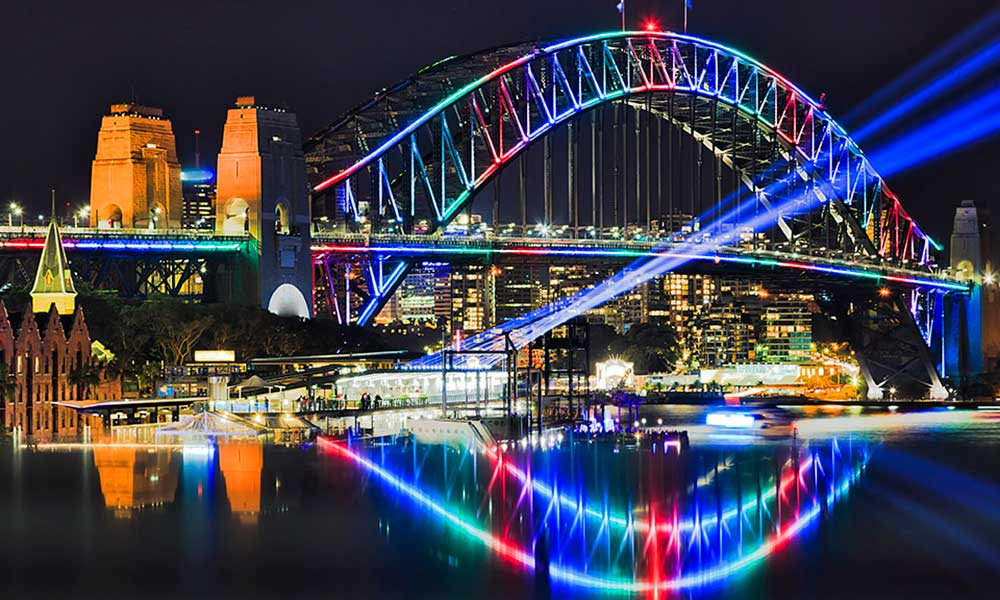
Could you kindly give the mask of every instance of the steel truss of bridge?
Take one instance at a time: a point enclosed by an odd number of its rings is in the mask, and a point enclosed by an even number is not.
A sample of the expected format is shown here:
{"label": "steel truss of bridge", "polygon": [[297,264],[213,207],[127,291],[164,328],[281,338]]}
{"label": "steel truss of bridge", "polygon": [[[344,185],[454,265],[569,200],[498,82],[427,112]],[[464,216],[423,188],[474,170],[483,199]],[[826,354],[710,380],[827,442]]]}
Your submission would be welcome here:
{"label": "steel truss of bridge", "polygon": [[[255,276],[256,244],[249,236],[224,235],[188,230],[98,230],[83,228],[64,228],[63,241],[76,280],[95,289],[113,291],[126,298],[157,295],[225,301],[239,301],[246,286],[252,286]],[[0,279],[11,287],[30,287],[44,241],[45,227],[2,227],[0,231]]]}
{"label": "steel truss of bridge", "polygon": [[[383,234],[371,235],[329,233],[313,236],[313,261],[326,273],[334,264],[346,268],[360,260],[376,261],[403,258],[415,261],[434,261],[490,263],[508,260],[524,260],[625,263],[639,259],[657,257],[674,258],[700,263],[704,262],[741,269],[786,270],[825,277],[861,280],[880,285],[900,285],[924,287],[939,291],[967,292],[970,286],[948,270],[939,270],[920,263],[868,261],[864,255],[844,256],[839,251],[805,247],[800,251],[776,249],[750,242],[733,246],[705,247],[693,252],[689,241],[681,238],[670,240],[639,240],[520,238],[489,237],[475,238]],[[360,281],[354,291],[360,295],[365,292]]]}
{"label": "steel truss of bridge", "polygon": [[[305,150],[314,185],[314,203],[326,209],[326,225],[345,235],[370,234],[365,242],[320,235],[316,288],[325,287],[326,301],[343,323],[370,323],[414,264],[436,255],[450,261],[469,255],[622,258],[645,255],[666,264],[717,262],[729,268],[788,268],[848,281],[897,284],[886,298],[868,286],[863,297],[842,288],[824,307],[850,322],[851,338],[858,352],[870,391],[918,382],[925,392],[940,396],[943,389],[936,365],[948,353],[943,322],[971,288],[934,267],[933,252],[942,248],[921,230],[860,148],[818,102],[773,69],[740,52],[711,41],[673,32],[611,32],[559,42],[512,45],[443,60],[384,90],[308,140]],[[477,195],[492,193],[492,223],[503,223],[504,186],[516,196],[521,232],[528,228],[529,208],[545,227],[563,225],[571,231],[656,230],[663,221],[697,223],[708,239],[701,242],[604,243],[501,240],[449,242],[450,228],[460,214],[470,214]],[[742,229],[772,241],[765,247],[741,248]],[[523,325],[517,321],[495,328],[498,336]],[[558,324],[559,316],[525,316]]]}

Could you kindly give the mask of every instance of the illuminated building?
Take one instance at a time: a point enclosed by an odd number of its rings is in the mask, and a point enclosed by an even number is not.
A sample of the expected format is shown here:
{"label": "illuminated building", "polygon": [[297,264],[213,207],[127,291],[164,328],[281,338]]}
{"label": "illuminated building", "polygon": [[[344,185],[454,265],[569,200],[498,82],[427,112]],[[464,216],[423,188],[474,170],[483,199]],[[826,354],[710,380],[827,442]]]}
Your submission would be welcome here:
{"label": "illuminated building", "polygon": [[215,177],[213,173],[206,169],[183,170],[181,176],[183,195],[183,211],[181,223],[182,228],[212,230],[215,226],[215,206],[216,196]]}
{"label": "illuminated building", "polygon": [[659,276],[646,283],[646,314],[651,318],[669,318],[671,314],[670,311],[670,298],[667,288],[667,276]]}
{"label": "illuminated building", "polygon": [[588,265],[580,264],[565,265],[557,264],[548,267],[548,285],[544,295],[544,302],[551,302],[577,293],[591,286],[607,277],[611,273],[605,273],[603,269],[598,269]]}
{"label": "illuminated building", "polygon": [[547,271],[545,267],[536,265],[520,264],[522,265],[503,265],[493,270],[492,282],[493,292],[493,324],[500,324],[520,316],[543,304],[541,300],[542,296],[543,276],[547,285]]}
{"label": "illuminated building", "polygon": [[231,380],[241,378],[247,372],[247,363],[236,361],[235,351],[216,350],[195,350],[194,361],[179,365],[165,365],[163,369],[164,378],[162,382],[160,392],[168,397],[187,396],[209,397],[213,378],[220,378],[227,383]]}
{"label": "illuminated building", "polygon": [[477,333],[489,327],[491,315],[487,279],[487,267],[480,265],[473,265],[463,268],[453,269],[450,276],[451,292],[451,311],[450,318],[452,330],[461,330],[465,333]]}
{"label": "illuminated building", "polygon": [[176,152],[174,136],[170,120],[165,118],[162,109],[129,104],[116,104],[111,106],[109,115],[103,117],[98,139],[96,156],[92,164],[90,226],[102,228],[179,228],[181,223],[182,207],[181,171]]}
{"label": "illuminated building", "polygon": [[50,222],[31,293],[33,313],[46,313],[52,305],[60,315],[72,315],[75,307],[76,290],[72,280],[72,275],[55,219]]}
{"label": "illuminated building", "polygon": [[732,278],[720,277],[717,282],[719,295],[729,295],[735,297],[767,297],[767,292],[763,290],[762,282],[743,278]]}
{"label": "illuminated building", "polygon": [[282,109],[260,106],[252,96],[237,98],[235,106],[228,111],[221,150],[218,156],[216,217],[215,228],[218,233],[241,234],[246,232],[258,242],[259,260],[257,303],[278,315],[305,317],[311,316],[312,262],[310,244],[310,204],[301,136],[295,115]]}
{"label": "illuminated building", "polygon": [[755,328],[748,318],[748,312],[744,304],[730,296],[726,296],[703,308],[699,313],[692,331],[695,351],[700,367],[716,367],[754,362],[755,358]]}
{"label": "illuminated building", "polygon": [[664,288],[670,312],[675,315],[687,314],[698,308],[711,302],[716,293],[716,282],[713,277],[702,275],[693,275],[669,273],[664,276]]}
{"label": "illuminated building", "polygon": [[630,325],[647,321],[647,314],[644,310],[646,289],[646,285],[640,285],[586,313],[587,322],[603,324],[614,328],[616,332],[623,333]]}
{"label": "illuminated building", "polygon": [[398,299],[398,318],[405,323],[423,322],[436,324],[439,318],[449,315],[451,301],[450,266],[446,263],[423,263],[413,269],[404,279],[396,295]]}
{"label": "illuminated building", "polygon": [[[82,432],[83,423],[74,409],[53,404],[57,402],[107,400],[121,398],[120,379],[108,375],[97,357],[81,307],[75,304],[76,293],[70,276],[57,228],[53,220],[50,226],[33,288],[31,306],[22,314],[10,314],[0,301],[0,364],[4,365],[14,384],[12,392],[3,394],[3,421],[8,428],[18,428],[29,436],[38,439],[75,438]],[[75,375],[94,368],[99,379],[93,386],[74,381]]]}
{"label": "illuminated building", "polygon": [[811,296],[792,294],[775,294],[769,300],[764,309],[763,316],[763,331],[757,353],[760,361],[770,363],[802,362],[809,360],[812,352],[812,317],[809,307]]}

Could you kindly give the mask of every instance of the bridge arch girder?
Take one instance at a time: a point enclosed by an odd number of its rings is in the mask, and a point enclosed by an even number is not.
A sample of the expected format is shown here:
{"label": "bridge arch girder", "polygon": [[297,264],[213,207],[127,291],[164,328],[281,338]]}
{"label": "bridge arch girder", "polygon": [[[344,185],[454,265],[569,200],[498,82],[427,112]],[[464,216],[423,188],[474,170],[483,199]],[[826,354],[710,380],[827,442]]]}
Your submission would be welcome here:
{"label": "bridge arch girder", "polygon": [[[621,99],[640,105],[643,94],[697,97],[701,114],[709,104],[732,106],[781,143],[786,156],[817,171],[809,177],[825,179],[839,204],[850,207],[858,223],[852,234],[866,233],[879,256],[925,262],[931,243],[910,218],[854,142],[814,100],[776,72],[735,50],[699,38],[664,32],[614,32],[546,46],[519,45],[442,61],[381,94],[310,140],[309,162],[321,173],[332,167],[340,170],[317,184],[316,191],[333,194],[346,213],[356,219],[371,217],[366,226],[382,231],[393,227],[410,231],[421,217],[428,217],[430,233],[449,222],[467,201],[526,146],[549,133],[551,129],[594,106]],[[691,122],[689,131],[697,137],[699,124]],[[734,154],[732,164],[747,169]],[[359,209],[367,203],[368,211],[363,217]]]}
{"label": "bridge arch girder", "polygon": [[[450,222],[491,180],[532,144],[545,138],[562,125],[599,106],[619,102],[650,110],[687,133],[732,168],[766,209],[783,160],[796,183],[791,187],[819,197],[824,219],[835,224],[838,243],[875,260],[927,265],[933,243],[919,229],[855,143],[818,103],[782,76],[752,58],[713,42],[668,32],[615,32],[549,45],[517,45],[444,61],[385,91],[310,140],[306,159],[315,172],[315,194],[333,197],[349,230],[432,235]],[[337,316],[347,322],[366,322],[376,314],[411,266],[405,257],[383,256],[360,267],[366,290],[356,289],[357,281],[343,286],[348,297]],[[796,224],[782,217],[775,220],[791,247],[810,247],[810,220]],[[732,128],[718,132],[720,114]],[[666,104],[680,103],[685,110],[665,109]]]}

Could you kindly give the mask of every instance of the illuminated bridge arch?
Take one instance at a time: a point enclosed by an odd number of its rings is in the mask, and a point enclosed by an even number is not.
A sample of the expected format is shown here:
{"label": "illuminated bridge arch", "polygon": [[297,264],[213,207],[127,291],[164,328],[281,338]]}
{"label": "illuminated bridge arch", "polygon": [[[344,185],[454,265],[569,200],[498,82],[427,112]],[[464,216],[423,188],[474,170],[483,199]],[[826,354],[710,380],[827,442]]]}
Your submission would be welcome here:
{"label": "illuminated bridge arch", "polygon": [[[450,223],[494,177],[534,142],[594,107],[620,101],[657,115],[689,135],[734,170],[765,211],[774,210],[776,195],[807,197],[818,205],[823,218],[775,215],[776,237],[788,247],[805,250],[823,245],[817,241],[820,222],[826,244],[845,254],[868,256],[874,261],[920,268],[930,263],[933,241],[921,231],[856,144],[814,99],[770,68],[741,53],[714,42],[670,32],[613,32],[548,45],[521,44],[442,61],[383,91],[307,142],[307,160],[312,172],[317,203],[327,206],[336,226],[346,231],[385,234],[434,235]],[[350,297],[337,316],[366,324],[378,311],[410,266],[405,257],[383,256],[364,267],[366,286],[354,295],[359,308],[352,316]]]}

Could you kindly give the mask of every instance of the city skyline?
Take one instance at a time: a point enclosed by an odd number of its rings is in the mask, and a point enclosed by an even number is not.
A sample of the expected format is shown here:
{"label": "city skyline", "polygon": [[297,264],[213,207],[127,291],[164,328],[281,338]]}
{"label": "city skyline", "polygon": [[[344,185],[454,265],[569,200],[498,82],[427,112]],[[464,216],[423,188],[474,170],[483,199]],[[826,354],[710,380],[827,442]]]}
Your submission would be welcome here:
{"label": "city skyline", "polygon": [[[163,108],[173,121],[181,165],[190,168],[194,162],[194,129],[200,129],[202,164],[212,166],[220,144],[225,107],[239,94],[257,94],[266,104],[286,105],[299,115],[304,138],[323,127],[380,88],[446,56],[525,39],[550,39],[616,28],[619,18],[611,2],[577,3],[554,2],[496,13],[496,7],[458,8],[446,3],[397,8],[399,12],[353,6],[338,10],[330,22],[317,18],[328,6],[306,19],[310,12],[289,13],[274,27],[256,7],[236,12],[229,4],[197,5],[175,4],[150,20],[135,14],[104,21],[54,2],[49,13],[11,14],[5,39],[31,52],[38,64],[63,77],[17,81],[16,93],[4,101],[30,106],[45,119],[27,118],[12,124],[13,134],[34,149],[1,161],[11,166],[0,189],[0,200],[23,202],[30,213],[47,211],[50,188],[56,187],[61,204],[86,205],[97,122],[109,103],[132,100]],[[811,7],[808,20],[789,2],[772,1],[745,8],[699,3],[690,16],[691,31],[729,43],[781,70],[817,97],[824,93],[831,115],[840,119],[864,99],[982,15],[991,4],[972,0],[954,3],[932,22],[902,25],[885,17],[903,6],[934,11],[940,3],[881,3],[877,8],[854,0],[831,7]],[[918,171],[891,178],[894,187],[935,237],[945,237],[948,217],[938,199],[946,194],[953,204],[966,197],[985,204],[992,196],[984,166],[1000,160],[997,149],[972,147]],[[355,63],[336,60],[307,47],[300,31],[320,28],[324,22],[356,23],[360,32],[367,21],[380,24],[376,34],[361,39],[354,33],[323,44],[333,58],[342,46],[371,50],[351,52]],[[650,17],[663,28],[679,30],[681,2],[628,2],[628,25],[638,29]],[[265,51],[240,34],[243,30],[266,32],[268,60],[246,62]],[[47,42],[20,38],[40,17],[49,19]],[[55,49],[69,45],[80,51],[73,74],[64,72],[65,57]],[[135,36],[156,40],[124,55],[108,46],[130,47]],[[77,83],[85,77],[68,104],[53,86]],[[228,52],[210,52],[215,39],[225,42]],[[877,31],[894,42],[889,52],[878,41]],[[96,43],[79,44],[93,31],[101,34]],[[443,20],[463,24],[446,30],[436,24]],[[413,23],[428,22],[429,27],[409,27]],[[281,52],[283,42],[295,51]],[[805,68],[801,55],[811,58]],[[45,165],[59,163],[55,171]]]}
{"label": "city skyline", "polygon": [[993,172],[1000,161],[1000,9],[993,0],[932,1],[511,0],[501,4],[395,0],[367,4],[217,0],[105,7],[43,1],[11,8],[0,23],[6,69],[0,205],[0,598],[284,597],[482,599],[592,597],[801,598],[990,596],[1000,571],[1000,238]]}

